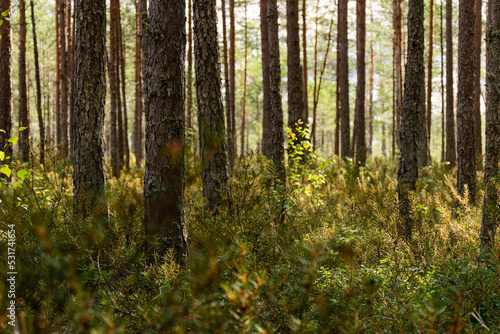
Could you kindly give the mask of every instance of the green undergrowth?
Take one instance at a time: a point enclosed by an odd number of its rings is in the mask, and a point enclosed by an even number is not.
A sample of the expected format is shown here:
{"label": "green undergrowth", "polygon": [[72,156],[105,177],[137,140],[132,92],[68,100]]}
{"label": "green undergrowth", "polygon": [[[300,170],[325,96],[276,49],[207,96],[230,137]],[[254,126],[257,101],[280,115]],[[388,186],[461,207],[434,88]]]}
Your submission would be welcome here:
{"label": "green undergrowth", "polygon": [[[6,294],[7,224],[15,224],[17,275],[16,285],[18,329],[26,333],[396,333],[475,333],[500,331],[500,291],[499,249],[495,248],[485,266],[478,266],[477,260],[483,184],[479,183],[476,206],[456,210],[455,172],[440,163],[421,169],[417,190],[413,196],[415,227],[411,240],[397,239],[397,230],[396,163],[380,158],[369,158],[367,167],[357,170],[350,161],[316,158],[307,147],[295,147],[289,161],[287,190],[275,186],[274,167],[261,156],[251,152],[239,158],[234,170],[228,197],[216,217],[208,217],[203,211],[199,161],[190,152],[186,186],[186,214],[190,248],[187,268],[179,268],[173,261],[173,255],[158,256],[155,245],[146,243],[143,231],[143,169],[134,168],[108,180],[109,219],[80,221],[72,218],[71,166],[54,151],[48,153],[46,166],[10,164],[13,173],[10,180],[0,179],[0,262],[2,267],[0,283],[0,309],[5,310],[9,301]],[[5,311],[0,313],[0,332],[9,331]],[[22,169],[29,173],[22,180],[15,172]]]}

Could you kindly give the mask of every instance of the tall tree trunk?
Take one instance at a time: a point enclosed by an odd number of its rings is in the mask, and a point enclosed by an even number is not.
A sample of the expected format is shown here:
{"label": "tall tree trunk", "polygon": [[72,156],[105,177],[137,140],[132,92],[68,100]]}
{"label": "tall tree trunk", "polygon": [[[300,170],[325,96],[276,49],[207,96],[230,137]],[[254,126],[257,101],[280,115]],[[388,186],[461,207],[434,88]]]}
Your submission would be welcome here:
{"label": "tall tree trunk", "polygon": [[124,157],[125,168],[130,169],[130,153],[128,141],[128,118],[127,113],[126,90],[126,86],[125,65],[126,63],[122,29],[120,7],[118,2],[118,24],[117,26],[118,30],[119,44],[118,42],[119,57],[120,83],[121,95],[123,118],[123,122],[122,133]]}
{"label": "tall tree trunk", "polygon": [[[374,103],[373,99],[374,81],[374,65],[373,46],[373,42],[374,41],[370,40],[370,74],[369,80],[370,80],[369,103],[369,119],[368,124],[369,132],[368,151],[368,155],[372,155],[373,153],[373,107]],[[371,23],[373,23],[373,13],[371,19]]]}
{"label": "tall tree trunk", "polygon": [[68,56],[66,40],[66,4],[67,0],[59,0],[59,16],[60,20],[59,25],[60,55],[60,82],[61,86],[60,105],[60,115],[61,141],[63,144],[62,149],[62,153],[65,158],[69,156],[69,136],[68,138],[69,130],[68,124],[69,112],[69,98],[68,91],[69,87],[68,76]]}
{"label": "tall tree trunk", "polygon": [[492,18],[488,19],[487,40],[487,100],[485,162],[485,192],[482,213],[482,222],[480,234],[480,259],[484,260],[484,255],[490,251],[496,239],[496,229],[500,213],[499,198],[499,170],[498,166],[500,161],[500,116],[499,112],[500,104],[500,89],[498,78],[500,75],[500,40],[493,34],[500,30],[500,3],[496,1],[489,1],[490,6],[488,16]]}
{"label": "tall tree trunk", "polygon": [[29,161],[29,123],[28,100],[27,95],[26,72],[26,34],[27,36],[25,0],[20,0],[19,5],[19,12],[20,16],[19,25],[20,28],[19,33],[19,100],[20,104],[19,111],[19,128],[24,127],[27,128],[19,133],[19,147],[21,155],[21,159],[24,163]]}
{"label": "tall tree trunk", "polygon": [[149,34],[148,27],[149,27],[148,18],[148,0],[139,0],[140,5],[140,9],[141,15],[140,13],[141,29],[141,55],[142,55],[141,59],[142,65],[141,63],[142,71],[142,79],[143,97],[147,96],[145,81],[146,81],[148,75],[147,72],[148,68],[147,65],[147,61],[149,57],[148,51],[149,37],[148,39]]}
{"label": "tall tree trunk", "polygon": [[68,0],[66,8],[66,37],[67,41],[68,73],[68,141],[69,157],[71,161],[73,158],[73,131],[72,127],[73,121],[73,112],[72,112],[74,105],[73,106],[74,74],[74,44],[72,32],[72,26],[71,22],[72,14],[72,0]]}
{"label": "tall tree trunk", "polygon": [[351,156],[350,147],[350,135],[349,112],[349,87],[348,78],[349,74],[348,61],[348,24],[347,20],[348,14],[347,6],[348,0],[339,0],[338,10],[339,54],[339,93],[341,133],[341,157],[344,159]]}
{"label": "tall tree trunk", "polygon": [[117,61],[117,35],[117,31],[116,27],[117,21],[117,0],[110,0],[110,19],[109,52],[109,58],[108,65],[110,88],[110,124],[111,128],[110,133],[110,145],[111,159],[112,175],[117,178],[121,169],[120,150],[120,138],[119,134],[120,130],[118,121],[120,112],[118,101],[119,97],[118,80],[119,75],[116,67]]}
{"label": "tall tree trunk", "polygon": [[311,139],[314,150],[316,147],[316,129],[317,125],[316,120],[316,111],[317,111],[315,107],[317,104],[316,98],[317,94],[316,95],[317,89],[317,75],[318,53],[318,41],[319,11],[319,0],[317,0],[316,3],[315,31],[314,54],[314,66],[313,73],[314,71],[313,100],[313,113],[311,131]]}
{"label": "tall tree trunk", "polygon": [[44,157],[45,145],[45,130],[42,112],[42,99],[40,77],[39,60],[37,38],[35,20],[34,6],[34,2],[30,0],[31,12],[32,31],[33,37],[34,55],[35,69],[36,91],[36,103],[38,119],[40,136],[40,164],[44,165],[45,163]]}
{"label": "tall tree trunk", "polygon": [[279,36],[278,13],[277,0],[268,0],[267,17],[269,44],[269,52],[270,68],[269,72],[270,78],[270,97],[272,136],[272,144],[270,148],[270,152],[276,169],[276,175],[281,181],[283,185],[286,185],[286,176],[284,164],[284,145],[283,122],[283,115],[281,93],[281,78],[280,59]]}
{"label": "tall tree trunk", "polygon": [[[12,93],[11,70],[11,63],[12,59],[11,48],[11,22],[7,20],[3,20],[3,24],[0,27],[0,36],[3,36],[0,40],[0,74],[1,72],[0,78],[0,129],[4,131],[0,131],[0,150],[6,153],[5,156],[11,156],[11,150],[10,146],[7,150],[5,148],[11,135],[12,123]],[[11,0],[0,0],[0,13],[9,10],[6,18],[11,18],[10,12]]]}
{"label": "tall tree trunk", "polygon": [[229,0],[230,29],[230,33],[229,60],[229,68],[230,102],[229,107],[231,122],[230,124],[231,128],[228,144],[228,150],[229,166],[231,171],[232,171],[235,158],[237,153],[236,150],[236,137],[235,112],[236,114],[235,101],[236,96],[235,91],[236,90],[235,81],[235,21],[234,4],[235,0]]}
{"label": "tall tree trunk", "polygon": [[481,111],[480,103],[481,91],[481,53],[482,31],[482,0],[475,0],[475,24],[474,28],[475,32],[475,60],[476,64],[474,78],[475,98],[474,102],[475,136],[475,147],[476,163],[480,169],[482,165],[482,142]]}
{"label": "tall tree trunk", "polygon": [[443,0],[440,0],[440,45],[441,67],[441,103],[442,101],[441,113],[442,117],[441,118],[441,162],[445,162],[445,103],[445,97],[444,74],[445,76],[444,69],[444,45],[443,22]]}
{"label": "tall tree trunk", "polygon": [[340,102],[339,87],[340,83],[339,66],[340,62],[339,61],[340,48],[339,47],[339,33],[337,30],[337,38],[336,45],[337,43],[336,62],[336,105],[335,128],[334,151],[334,152],[337,157],[340,156]]}
{"label": "tall tree trunk", "polygon": [[412,207],[410,193],[416,189],[416,182],[418,178],[417,151],[417,142],[418,122],[421,121],[420,116],[425,109],[421,100],[425,90],[425,83],[424,78],[425,74],[424,63],[424,5],[423,0],[410,0],[408,12],[408,59],[405,72],[405,89],[403,101],[402,120],[401,149],[400,163],[398,170],[398,185],[397,189],[399,204],[399,212],[402,222],[398,227],[398,234],[410,240],[413,228]]}
{"label": "tall tree trunk", "polygon": [[402,0],[393,0],[394,12],[394,28],[395,32],[394,37],[394,56],[393,56],[395,76],[394,77],[394,104],[395,108],[394,112],[393,129],[393,157],[395,157],[396,150],[401,151],[401,121],[403,97],[402,63],[402,45],[403,41],[402,26]]}
{"label": "tall tree trunk", "polygon": [[357,77],[356,100],[357,119],[356,140],[356,165],[362,166],[366,166],[366,152],[367,152],[365,135],[366,131],[365,120],[365,100],[366,78],[365,71],[366,73],[365,62],[366,40],[366,0],[357,0]]}
{"label": "tall tree trunk", "polygon": [[228,56],[227,27],[226,20],[227,22],[226,9],[226,0],[221,0],[222,14],[223,41],[223,48],[224,76],[224,99],[225,105],[226,125],[227,129],[226,130],[227,136],[226,140],[228,152],[228,160],[231,155],[232,154],[228,151],[232,149],[232,128],[231,121],[232,123],[231,112],[231,91],[230,84],[229,63]]}
{"label": "tall tree trunk", "polygon": [[308,72],[307,67],[308,69],[307,54],[307,34],[306,11],[306,0],[302,0],[302,35],[303,65],[303,102],[304,110],[303,114],[304,116],[304,120],[306,124],[309,122],[308,93]]}
{"label": "tall tree trunk", "polygon": [[245,0],[244,5],[244,40],[245,44],[244,49],[244,63],[243,86],[243,97],[241,103],[241,149],[240,151],[242,155],[246,151],[244,150],[245,142],[245,126],[246,112],[247,76],[247,64],[248,42],[248,38],[247,15],[247,3]]}
{"label": "tall tree trunk", "polygon": [[194,14],[194,38],[197,99],[198,109],[198,118],[200,137],[200,151],[202,162],[202,172],[203,194],[205,201],[205,208],[209,214],[217,214],[217,208],[224,202],[224,194],[227,190],[229,177],[227,155],[227,149],[225,137],[224,114],[221,92],[221,75],[219,61],[219,51],[217,27],[217,12],[215,0],[194,0],[193,10]]}
{"label": "tall tree trunk", "polygon": [[456,166],[456,145],[455,122],[454,108],[453,75],[453,34],[452,21],[453,17],[452,6],[452,0],[446,0],[446,159],[450,164],[450,169]]}
{"label": "tall tree trunk", "polygon": [[262,152],[266,158],[270,159],[272,158],[270,148],[272,144],[271,123],[270,91],[269,66],[269,44],[267,20],[267,0],[260,0],[260,16],[261,46],[263,89],[263,121],[262,144],[261,146]]}
{"label": "tall tree trunk", "polygon": [[61,0],[55,0],[55,14],[56,52],[56,68],[55,91],[55,128],[57,145],[61,146],[63,142],[62,138],[61,125],[61,53],[60,37],[59,32],[60,20],[59,9]]}
{"label": "tall tree trunk", "polygon": [[429,153],[431,143],[430,139],[431,135],[432,105],[432,87],[433,55],[433,50],[434,20],[434,0],[430,0],[429,25],[429,41],[428,62],[427,85],[427,115],[426,120],[427,124],[427,138]]}
{"label": "tall tree trunk", "polygon": [[184,264],[187,256],[187,239],[184,203],[185,176],[184,153],[185,136],[184,127],[185,71],[185,49],[186,45],[185,28],[185,2],[172,0],[151,0],[149,10],[149,28],[147,69],[146,90],[146,165],[144,183],[146,235],[150,237],[157,235],[160,247],[159,253],[163,254],[169,249],[173,249],[177,262]]}
{"label": "tall tree trunk", "polygon": [[73,119],[74,139],[73,159],[74,171],[73,175],[74,195],[74,206],[75,214],[84,219],[91,215],[98,216],[107,216],[107,204],[104,196],[106,177],[106,171],[104,158],[104,140],[103,135],[105,115],[106,85],[105,77],[106,65],[105,55],[106,45],[106,0],[76,0],[75,7],[76,17],[75,54],[76,79],[75,88],[75,103]]}
{"label": "tall tree trunk", "polygon": [[[193,46],[192,9],[192,0],[188,0],[188,19],[187,17],[188,25],[188,32],[187,37],[188,39],[187,44],[188,42],[187,60],[188,58],[187,77],[186,81],[187,89],[187,94],[186,123],[187,129],[193,129],[193,118],[194,114],[193,109]],[[225,24],[225,16],[223,20]],[[225,34],[224,36],[224,41],[225,39]],[[226,40],[225,43],[227,44]],[[224,60],[227,61],[227,59]]]}
{"label": "tall tree trunk", "polygon": [[475,138],[474,105],[475,93],[474,76],[476,72],[475,67],[475,49],[474,26],[475,22],[474,11],[474,0],[459,0],[459,7],[458,73],[457,136],[457,150],[458,154],[457,159],[457,185],[459,194],[463,197],[468,189],[468,200],[471,205],[475,203],[476,170],[475,169]]}
{"label": "tall tree trunk", "polygon": [[141,43],[142,45],[141,36],[142,34],[140,20],[140,0],[135,0],[136,14],[136,29],[135,62],[135,106],[134,121],[133,144],[133,149],[136,160],[136,166],[140,168],[143,157],[142,142],[142,114],[143,110],[142,81],[141,74],[142,70],[141,55]]}
{"label": "tall tree trunk", "polygon": [[[303,123],[300,127],[304,128],[305,124],[304,120],[303,91],[303,79],[301,71],[300,54],[299,25],[299,9],[298,0],[286,0],[287,32],[287,58],[288,76],[287,81],[288,103],[288,127],[298,135],[297,124],[301,122]],[[298,136],[297,136],[297,142],[304,140]]]}

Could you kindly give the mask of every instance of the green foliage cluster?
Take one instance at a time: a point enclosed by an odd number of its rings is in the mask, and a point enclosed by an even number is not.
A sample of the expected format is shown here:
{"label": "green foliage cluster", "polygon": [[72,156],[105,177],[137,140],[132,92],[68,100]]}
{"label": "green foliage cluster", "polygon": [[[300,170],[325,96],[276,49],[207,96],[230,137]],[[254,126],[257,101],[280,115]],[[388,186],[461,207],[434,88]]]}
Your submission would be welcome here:
{"label": "green foliage cluster", "polygon": [[[196,156],[190,152],[187,172],[186,211],[190,243],[188,268],[178,268],[171,255],[157,256],[156,245],[145,242],[142,226],[143,214],[142,183],[144,170],[134,169],[108,181],[107,194],[110,214],[108,219],[77,220],[72,214],[71,167],[54,151],[48,150],[46,166],[8,165],[13,170],[27,170],[24,178],[0,179],[0,261],[2,268],[6,263],[6,224],[16,225],[17,287],[17,306],[20,329],[27,333],[343,333],[474,333],[500,331],[499,259],[500,249],[496,248],[484,267],[477,264],[480,207],[467,207],[456,213],[455,175],[445,165],[435,164],[423,170],[413,200],[417,223],[411,241],[397,239],[396,164],[379,158],[370,159],[366,168],[359,170],[349,162],[332,159],[324,162],[296,146],[288,169],[289,180],[286,192],[286,217],[280,220],[283,193],[273,187],[273,169],[261,156],[251,152],[240,157],[231,180],[231,190],[217,217],[208,217],[204,214]],[[6,271],[1,270],[0,291],[6,291]],[[5,310],[8,302],[5,293],[0,293],[0,309]],[[0,332],[7,328],[5,315],[0,312]],[[307,158],[298,163],[292,158],[299,155]],[[307,151],[309,143],[298,145]]]}

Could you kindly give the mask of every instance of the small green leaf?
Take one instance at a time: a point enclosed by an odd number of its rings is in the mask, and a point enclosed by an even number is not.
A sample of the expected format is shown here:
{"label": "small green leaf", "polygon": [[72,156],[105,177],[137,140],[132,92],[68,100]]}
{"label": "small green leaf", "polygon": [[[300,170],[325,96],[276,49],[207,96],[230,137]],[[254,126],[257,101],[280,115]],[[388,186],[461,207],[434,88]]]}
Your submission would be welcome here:
{"label": "small green leaf", "polygon": [[6,133],[6,131],[2,129],[0,129],[0,132]]}
{"label": "small green leaf", "polygon": [[28,129],[28,127],[21,127],[19,130],[20,133],[22,131]]}
{"label": "small green leaf", "polygon": [[7,11],[2,12],[2,16],[6,17],[7,16],[9,15],[9,10],[5,10]]}
{"label": "small green leaf", "polygon": [[13,145],[17,145],[16,144],[19,138],[16,136],[15,136],[11,138],[7,141],[13,144]]}
{"label": "small green leaf", "polygon": [[6,175],[8,176],[6,177],[10,177],[11,173],[11,169],[7,166],[5,165],[0,169],[0,173],[2,173]]}
{"label": "small green leaf", "polygon": [[29,173],[29,172],[23,169],[22,169],[17,172],[17,176],[23,181],[24,181],[26,177]]}
{"label": "small green leaf", "polygon": [[2,151],[0,151],[0,160],[3,161],[5,157],[5,153]]}

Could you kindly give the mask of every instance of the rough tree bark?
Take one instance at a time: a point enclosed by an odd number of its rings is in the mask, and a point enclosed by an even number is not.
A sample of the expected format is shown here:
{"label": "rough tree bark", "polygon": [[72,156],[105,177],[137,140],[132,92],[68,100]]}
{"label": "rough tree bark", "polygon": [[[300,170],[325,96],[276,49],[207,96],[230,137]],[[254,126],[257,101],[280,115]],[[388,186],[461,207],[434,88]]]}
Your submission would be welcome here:
{"label": "rough tree bark", "polygon": [[348,39],[347,35],[348,29],[348,24],[347,20],[348,14],[347,6],[348,0],[338,0],[338,32],[339,36],[338,40],[339,46],[339,97],[340,109],[339,107],[340,117],[341,157],[344,159],[351,156],[350,147],[350,135],[349,112],[349,87],[348,78],[349,74],[348,63]]}
{"label": "rough tree bark", "polygon": [[240,136],[241,142],[240,151],[242,155],[244,154],[245,142],[246,104],[247,90],[247,66],[248,60],[247,62],[248,50],[248,35],[247,12],[247,3],[245,0],[244,5],[244,58],[243,81],[243,96],[241,102],[241,128],[240,132],[241,138]]}
{"label": "rough tree bark", "polygon": [[399,204],[399,214],[402,221],[398,228],[398,234],[407,239],[411,238],[413,226],[411,194],[415,189],[418,176],[417,153],[417,142],[418,122],[421,121],[420,116],[425,109],[422,108],[422,98],[425,88],[424,75],[425,77],[424,60],[424,5],[423,0],[410,0],[408,10],[408,55],[405,73],[405,82],[402,115],[401,150],[400,161],[398,172],[398,185],[397,189]]}
{"label": "rough tree bark", "polygon": [[75,214],[81,218],[86,218],[90,216],[107,216],[107,207],[104,195],[106,178],[106,171],[104,157],[104,140],[103,136],[105,113],[106,87],[105,75],[106,65],[105,55],[106,45],[106,0],[76,0],[75,9],[76,14],[75,57],[76,74],[75,79],[75,106],[73,112],[74,145],[73,154],[74,172],[73,176],[74,192],[74,206]]}
{"label": "rough tree bark", "polygon": [[427,86],[427,114],[426,119],[428,147],[430,151],[430,145],[432,113],[432,82],[433,60],[433,48],[434,26],[434,0],[430,0],[429,25],[429,38],[428,61]]}
{"label": "rough tree bark", "polygon": [[159,253],[163,254],[169,249],[173,248],[177,263],[184,264],[187,256],[187,237],[184,204],[185,175],[184,154],[185,135],[184,129],[185,69],[185,51],[186,43],[185,20],[185,2],[173,0],[151,0],[149,8],[149,28],[146,88],[146,166],[144,180],[145,212],[145,225],[146,235],[150,237],[156,234],[159,245]]}
{"label": "rough tree bark", "polygon": [[117,18],[116,14],[117,8],[117,0],[110,0],[110,15],[109,56],[108,67],[110,87],[110,145],[111,161],[112,175],[117,178],[121,169],[120,156],[120,140],[118,122],[120,112],[118,102],[119,91],[118,90],[118,74],[116,66],[117,62],[117,46],[116,42],[117,38],[116,24]]}
{"label": "rough tree bark", "polygon": [[44,157],[45,145],[45,130],[42,112],[42,99],[40,78],[39,59],[37,39],[35,20],[34,6],[34,2],[30,0],[31,12],[32,31],[33,37],[34,52],[35,70],[36,92],[36,104],[38,120],[39,125],[40,141],[40,162],[43,166],[45,163]]}
{"label": "rough tree bark", "polygon": [[230,171],[231,169],[232,171],[235,158],[237,153],[236,150],[236,134],[235,113],[236,113],[235,100],[236,96],[235,91],[236,90],[235,79],[235,21],[234,4],[235,0],[229,0],[230,29],[230,36],[229,43],[230,41],[229,52],[229,70],[230,100],[229,109],[231,121],[230,124],[230,134],[228,140],[228,153]]}
{"label": "rough tree bark", "polygon": [[18,65],[19,73],[19,128],[24,127],[28,128],[19,133],[19,147],[22,162],[26,162],[29,161],[29,117],[27,96],[26,73],[26,34],[27,36],[25,0],[20,0],[19,5],[19,12],[20,16],[19,23],[19,67]]}
{"label": "rough tree bark", "polygon": [[456,145],[455,122],[454,107],[453,76],[453,34],[452,21],[453,17],[452,6],[452,0],[446,0],[446,159],[449,163],[450,168],[456,167]]}
{"label": "rough tree bark", "polygon": [[208,214],[213,215],[217,213],[217,209],[223,202],[224,194],[227,190],[229,179],[227,149],[225,136],[224,113],[221,92],[221,76],[219,60],[219,52],[217,26],[217,12],[215,0],[194,0],[193,12],[194,16],[194,38],[196,81],[199,132],[200,136],[200,153],[202,161],[202,173],[203,195],[205,199],[205,207]]}
{"label": "rough tree bark", "polygon": [[474,25],[475,35],[475,60],[476,64],[475,66],[474,81],[475,95],[476,97],[474,101],[475,137],[475,147],[476,163],[478,167],[482,166],[482,142],[481,111],[480,103],[481,91],[481,61],[482,15],[482,0],[475,0],[475,21]]}
{"label": "rough tree bark", "polygon": [[262,148],[262,152],[268,159],[272,158],[270,150],[272,137],[271,132],[271,119],[270,96],[269,61],[269,44],[267,20],[267,0],[260,0],[261,47],[262,52],[261,55],[262,59],[263,95],[263,119]]}
{"label": "rough tree bark", "polygon": [[443,30],[443,0],[440,0],[440,46],[441,68],[440,78],[441,80],[441,100],[442,104],[441,109],[441,162],[445,162],[445,95],[444,74],[445,76],[444,69],[444,40],[443,35],[444,37]]}
{"label": "rough tree bark", "polygon": [[272,138],[270,152],[272,158],[275,165],[277,177],[281,180],[282,184],[286,185],[286,176],[284,164],[284,145],[283,122],[283,115],[281,93],[281,78],[280,59],[279,38],[278,11],[277,0],[268,0],[267,18],[269,45],[269,59],[270,95],[271,119],[271,130]]}
{"label": "rough tree bark", "polygon": [[500,31],[500,3],[496,1],[491,1],[488,15],[492,18],[488,20],[487,39],[487,112],[486,116],[485,177],[485,193],[482,211],[482,222],[480,234],[480,259],[483,260],[486,253],[490,251],[493,244],[496,239],[496,229],[498,222],[498,218],[500,214],[499,195],[498,189],[500,181],[499,177],[500,147],[500,85],[498,78],[500,75],[500,41],[496,32]]}
{"label": "rough tree bark", "polygon": [[[298,135],[297,123],[302,122],[302,128],[305,124],[304,118],[303,95],[303,82],[300,59],[299,21],[299,11],[298,0],[286,0],[287,34],[287,58],[288,76],[287,81],[288,103],[288,127]],[[297,136],[297,142],[299,142],[303,139]]]}
{"label": "rough tree bark", "polygon": [[187,17],[188,25],[188,30],[187,39],[188,46],[187,57],[188,61],[186,82],[187,88],[186,125],[187,129],[193,129],[193,115],[194,117],[193,108],[193,39],[192,16],[192,0],[188,0],[188,19]]}
{"label": "rough tree bark", "polygon": [[[0,36],[2,37],[0,40],[0,74],[0,93],[0,121],[0,134],[0,150],[6,153],[5,156],[11,156],[11,149],[5,150],[5,146],[8,142],[11,135],[12,121],[12,93],[11,70],[11,47],[11,22],[3,19],[3,23],[0,27]],[[11,0],[0,0],[0,12],[4,12],[10,10]],[[6,18],[11,18],[10,11]]]}
{"label": "rough tree bark", "polygon": [[457,126],[457,185],[459,194],[463,197],[465,194],[465,189],[468,188],[468,200],[469,204],[475,204],[475,199],[476,173],[475,166],[475,134],[474,109],[475,89],[474,85],[475,63],[475,49],[474,26],[475,22],[474,9],[474,0],[459,0],[459,22],[458,67]]}
{"label": "rough tree bark", "polygon": [[303,114],[304,116],[304,120],[306,124],[309,122],[308,117],[309,119],[308,96],[308,73],[307,66],[308,68],[307,55],[307,34],[306,11],[306,0],[302,0],[302,36],[303,66],[303,102],[304,110]]}
{"label": "rough tree bark", "polygon": [[366,134],[365,115],[366,67],[365,62],[366,38],[366,0],[357,0],[357,39],[356,37],[357,45],[357,76],[356,99],[356,113],[357,117],[356,138],[356,166],[366,166],[366,152],[367,154],[365,132]]}

